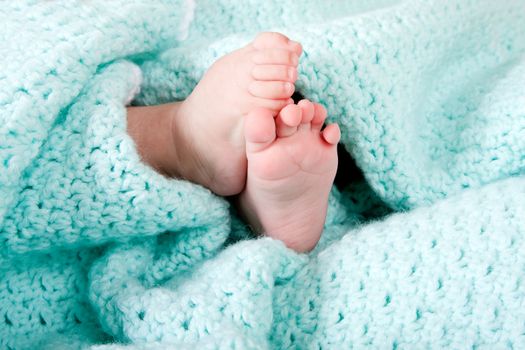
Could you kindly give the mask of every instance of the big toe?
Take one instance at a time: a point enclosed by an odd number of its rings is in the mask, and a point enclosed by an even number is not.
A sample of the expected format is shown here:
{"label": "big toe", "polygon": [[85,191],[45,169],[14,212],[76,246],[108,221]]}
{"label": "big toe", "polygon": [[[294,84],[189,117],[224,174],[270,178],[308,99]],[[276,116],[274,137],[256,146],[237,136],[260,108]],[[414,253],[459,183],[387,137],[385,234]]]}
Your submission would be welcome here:
{"label": "big toe", "polygon": [[293,135],[297,130],[297,126],[301,123],[302,117],[302,111],[299,106],[294,104],[290,104],[281,110],[277,116],[275,123],[277,127],[277,136],[282,137],[287,137]]}
{"label": "big toe", "polygon": [[312,130],[315,130],[320,131],[325,121],[327,116],[327,112],[325,108],[321,105],[315,102],[314,107],[314,114],[313,118],[311,122]]}
{"label": "big toe", "polygon": [[254,48],[259,49],[268,49],[275,48],[289,50],[295,52],[299,57],[302,53],[302,48],[301,44],[295,41],[291,40],[283,34],[276,32],[263,32],[258,34],[252,44]]}
{"label": "big toe", "polygon": [[271,111],[264,108],[257,108],[249,113],[244,120],[244,129],[246,144],[246,152],[257,152],[263,150],[275,140],[276,134],[275,122]]}
{"label": "big toe", "polygon": [[310,122],[311,124],[313,117],[314,119],[315,108],[314,104],[310,101],[306,99],[302,99],[297,105],[301,108],[302,114],[301,126],[306,126],[304,127],[310,128]]}

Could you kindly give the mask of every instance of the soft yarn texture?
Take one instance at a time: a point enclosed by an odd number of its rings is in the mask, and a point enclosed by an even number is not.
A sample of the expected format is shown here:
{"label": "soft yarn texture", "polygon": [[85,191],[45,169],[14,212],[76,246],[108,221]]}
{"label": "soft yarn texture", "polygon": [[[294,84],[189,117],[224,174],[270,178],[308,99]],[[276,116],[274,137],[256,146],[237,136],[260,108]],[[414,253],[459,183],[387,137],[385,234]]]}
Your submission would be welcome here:
{"label": "soft yarn texture", "polygon": [[[525,348],[525,84],[525,1],[469,0],[291,1],[221,0],[197,1],[19,1],[5,2],[0,10],[0,272],[0,349],[212,349],[481,348]],[[154,104],[185,99],[214,59],[247,43],[261,30],[279,30],[305,46],[297,88],[305,96],[326,105],[331,120],[341,124],[343,144],[364,174],[364,181],[333,190],[325,230],[320,244],[308,255],[296,254],[274,239],[249,239],[242,223],[232,215],[228,202],[203,188],[184,181],[164,178],[141,161],[126,130],[126,104]]]}

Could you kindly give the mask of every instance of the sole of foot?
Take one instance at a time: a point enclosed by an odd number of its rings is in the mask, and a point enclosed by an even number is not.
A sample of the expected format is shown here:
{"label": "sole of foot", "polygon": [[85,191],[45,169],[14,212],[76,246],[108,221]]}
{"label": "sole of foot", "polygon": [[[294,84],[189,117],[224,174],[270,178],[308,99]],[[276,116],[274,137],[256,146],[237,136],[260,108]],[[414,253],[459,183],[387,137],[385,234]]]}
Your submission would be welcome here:
{"label": "sole of foot", "polygon": [[320,105],[303,99],[297,104],[285,106],[275,118],[271,111],[264,109],[256,109],[247,116],[245,123],[246,152],[248,164],[246,188],[240,195],[241,210],[249,224],[258,232],[283,241],[288,247],[300,252],[307,252],[314,248],[320,238],[325,221],[329,194],[336,172],[338,163],[336,146],[340,138],[340,130],[336,123],[322,128],[328,112]]}

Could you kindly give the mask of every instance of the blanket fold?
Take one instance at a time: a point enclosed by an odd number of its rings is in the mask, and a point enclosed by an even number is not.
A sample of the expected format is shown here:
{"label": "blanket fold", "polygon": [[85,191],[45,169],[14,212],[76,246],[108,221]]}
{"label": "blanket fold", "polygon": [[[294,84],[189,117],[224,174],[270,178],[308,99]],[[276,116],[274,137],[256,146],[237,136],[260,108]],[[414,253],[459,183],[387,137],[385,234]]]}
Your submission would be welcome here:
{"label": "blanket fold", "polygon": [[[3,40],[0,80],[1,84],[0,104],[2,108],[0,134],[2,141],[0,148],[1,169],[0,182],[5,199],[0,202],[0,218],[4,215],[7,208],[15,199],[15,195],[21,190],[20,181],[24,171],[31,163],[58,117],[67,113],[67,109],[99,67],[119,58],[146,52],[155,52],[168,45],[173,46],[187,34],[189,23],[193,13],[191,2],[177,1],[157,1],[151,4],[117,1],[107,4],[101,1],[83,2],[48,2],[25,1],[5,4],[0,13],[5,23],[1,35]],[[162,17],[165,21],[157,22],[153,19]]]}
{"label": "blanket fold", "polygon": [[[292,348],[525,348],[524,278],[525,208],[525,5],[524,1],[390,0],[330,2],[254,1],[60,1],[27,1],[5,3],[0,12],[4,27],[0,34],[0,349],[57,348],[77,349]],[[297,89],[306,96],[327,106],[330,120],[342,126],[342,142],[364,174],[365,181],[332,191],[326,228],[318,247],[308,255],[296,254],[270,238],[252,239],[237,218],[232,219],[228,202],[196,184],[163,177],[142,162],[126,129],[126,104],[156,104],[186,98],[213,60],[247,43],[261,30],[281,31],[304,45]]]}

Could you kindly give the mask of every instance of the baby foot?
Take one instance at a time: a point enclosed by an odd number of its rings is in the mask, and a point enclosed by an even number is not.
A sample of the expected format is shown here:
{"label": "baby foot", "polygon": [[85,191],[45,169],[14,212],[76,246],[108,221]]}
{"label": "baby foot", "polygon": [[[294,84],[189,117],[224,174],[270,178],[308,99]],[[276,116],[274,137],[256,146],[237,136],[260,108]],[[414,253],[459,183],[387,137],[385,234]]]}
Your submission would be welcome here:
{"label": "baby foot", "polygon": [[294,91],[294,83],[297,78],[297,66],[302,50],[301,45],[278,33],[262,33],[250,44],[221,58],[211,66],[189,97],[179,105],[174,115],[172,128],[175,145],[178,150],[179,163],[185,164],[180,174],[175,174],[209,188],[219,195],[236,195],[244,188],[246,177],[246,164],[245,145],[242,125],[244,117],[255,108],[262,107],[275,114],[285,106],[292,103],[291,97]]}
{"label": "baby foot", "polygon": [[250,113],[245,120],[246,151],[248,162],[247,181],[245,189],[239,196],[241,210],[252,227],[259,232],[283,241],[288,247],[300,252],[305,252],[313,249],[319,240],[325,221],[329,194],[337,169],[337,155],[336,146],[340,138],[340,132],[337,124],[329,125],[321,131],[327,112],[321,105],[303,99],[296,105],[289,105],[283,108],[275,119],[270,110],[258,109]]}

